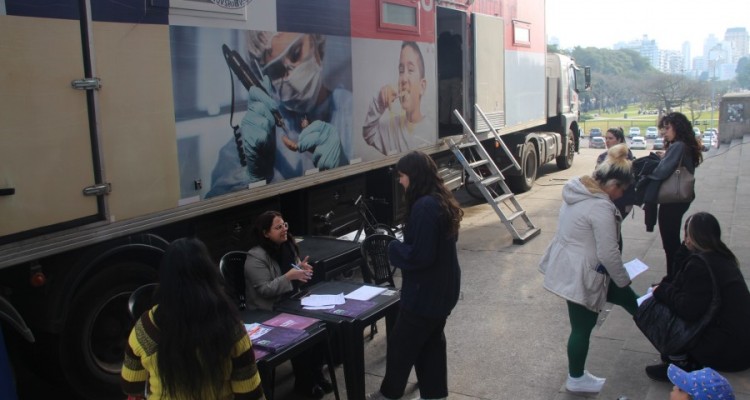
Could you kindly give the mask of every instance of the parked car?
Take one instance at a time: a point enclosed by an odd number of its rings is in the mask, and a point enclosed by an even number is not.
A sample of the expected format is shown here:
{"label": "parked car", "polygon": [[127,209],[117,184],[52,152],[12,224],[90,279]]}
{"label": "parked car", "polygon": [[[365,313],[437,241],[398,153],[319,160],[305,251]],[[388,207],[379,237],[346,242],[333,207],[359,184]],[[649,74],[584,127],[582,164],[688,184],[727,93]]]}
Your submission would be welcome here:
{"label": "parked car", "polygon": [[645,134],[646,139],[656,139],[658,136],[658,128],[654,126],[650,127],[647,127],[646,130],[646,136]]}
{"label": "parked car", "polygon": [[700,128],[696,127],[694,127],[693,130],[696,136],[696,138],[698,138],[702,135],[701,134]]}
{"label": "parked car", "polygon": [[602,132],[600,128],[591,128],[589,133],[589,137],[592,138],[596,137],[600,137],[602,136]]}
{"label": "parked car", "polygon": [[714,147],[718,148],[720,147],[720,143],[719,139],[718,132],[717,130],[713,128],[709,128],[704,131],[704,136],[708,135],[712,136],[712,143]]}
{"label": "parked car", "polygon": [[636,137],[641,135],[641,129],[638,127],[631,127],[629,130],[629,137],[632,138]]}
{"label": "parked car", "polygon": [[636,150],[636,149],[645,150],[646,148],[646,142],[644,138],[640,136],[633,136],[631,140],[630,147],[631,149]]}
{"label": "parked car", "polygon": [[589,139],[589,148],[599,149],[603,149],[606,148],[606,144],[604,138],[600,136],[596,137],[593,137]]}
{"label": "parked car", "polygon": [[658,137],[654,140],[653,145],[653,150],[664,150],[664,140],[662,137]]}
{"label": "parked car", "polygon": [[714,135],[710,134],[704,134],[702,138],[703,150],[706,151],[710,150],[711,148],[718,147],[717,144],[716,140]]}

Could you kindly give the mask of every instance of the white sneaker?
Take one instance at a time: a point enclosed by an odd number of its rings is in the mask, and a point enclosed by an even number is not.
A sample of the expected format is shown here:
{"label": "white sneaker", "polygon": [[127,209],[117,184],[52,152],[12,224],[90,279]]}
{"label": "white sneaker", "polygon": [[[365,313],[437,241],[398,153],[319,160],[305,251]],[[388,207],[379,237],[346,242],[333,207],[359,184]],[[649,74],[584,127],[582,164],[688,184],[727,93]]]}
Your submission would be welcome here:
{"label": "white sneaker", "polygon": [[573,392],[577,392],[596,393],[600,392],[606,380],[605,378],[600,378],[593,375],[586,371],[584,373],[581,377],[575,378],[568,376],[566,383],[566,390]]}

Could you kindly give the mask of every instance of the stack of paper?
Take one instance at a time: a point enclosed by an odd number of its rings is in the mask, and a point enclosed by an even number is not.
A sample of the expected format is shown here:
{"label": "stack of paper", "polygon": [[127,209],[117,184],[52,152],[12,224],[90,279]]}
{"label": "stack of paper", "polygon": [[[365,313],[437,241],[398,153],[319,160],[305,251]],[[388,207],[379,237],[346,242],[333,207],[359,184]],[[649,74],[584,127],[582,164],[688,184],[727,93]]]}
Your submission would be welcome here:
{"label": "stack of paper", "polygon": [[251,339],[252,345],[264,351],[274,353],[295,342],[309,335],[306,331],[299,329],[266,326],[266,325],[254,323],[255,324],[245,324],[246,329]]}
{"label": "stack of paper", "polygon": [[311,310],[317,310],[332,309],[336,305],[345,303],[345,299],[343,293],[336,295],[310,295],[301,299],[301,304],[304,309]]}
{"label": "stack of paper", "polygon": [[359,288],[355,290],[344,296],[347,299],[366,301],[371,299],[387,290],[387,288],[381,287],[363,285]]}
{"label": "stack of paper", "polygon": [[275,317],[262,323],[267,326],[272,326],[288,328],[301,329],[305,329],[314,323],[319,321],[318,319],[290,314],[285,313],[281,313]]}

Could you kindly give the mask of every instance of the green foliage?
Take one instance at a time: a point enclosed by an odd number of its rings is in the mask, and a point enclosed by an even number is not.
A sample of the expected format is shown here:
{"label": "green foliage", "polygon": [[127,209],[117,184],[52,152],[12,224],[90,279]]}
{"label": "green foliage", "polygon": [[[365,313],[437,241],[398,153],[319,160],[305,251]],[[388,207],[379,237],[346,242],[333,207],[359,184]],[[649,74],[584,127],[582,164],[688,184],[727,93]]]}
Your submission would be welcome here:
{"label": "green foliage", "polygon": [[572,52],[573,57],[579,65],[586,65],[591,66],[593,73],[607,75],[611,75],[636,77],[645,73],[654,71],[647,59],[641,56],[635,51],[627,49],[615,50],[590,47],[585,48],[579,47],[575,47]]}

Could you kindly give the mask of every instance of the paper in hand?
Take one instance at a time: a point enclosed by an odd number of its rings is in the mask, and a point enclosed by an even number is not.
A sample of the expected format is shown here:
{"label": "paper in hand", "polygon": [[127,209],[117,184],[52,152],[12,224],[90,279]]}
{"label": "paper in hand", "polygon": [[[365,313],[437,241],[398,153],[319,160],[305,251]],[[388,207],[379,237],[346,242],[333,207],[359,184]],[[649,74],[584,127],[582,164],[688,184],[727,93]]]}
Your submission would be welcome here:
{"label": "paper in hand", "polygon": [[649,268],[646,264],[639,260],[636,258],[624,264],[624,266],[628,273],[630,279],[633,280],[637,276],[645,271]]}

